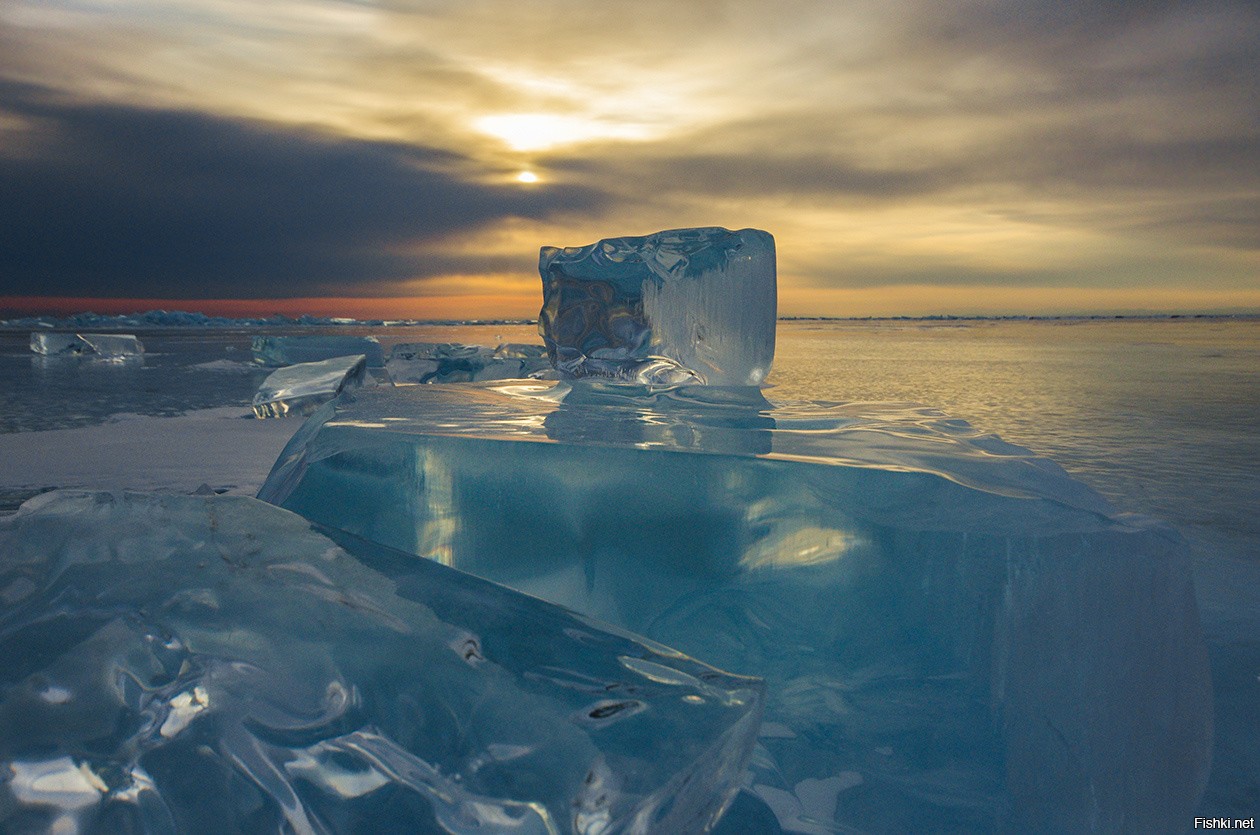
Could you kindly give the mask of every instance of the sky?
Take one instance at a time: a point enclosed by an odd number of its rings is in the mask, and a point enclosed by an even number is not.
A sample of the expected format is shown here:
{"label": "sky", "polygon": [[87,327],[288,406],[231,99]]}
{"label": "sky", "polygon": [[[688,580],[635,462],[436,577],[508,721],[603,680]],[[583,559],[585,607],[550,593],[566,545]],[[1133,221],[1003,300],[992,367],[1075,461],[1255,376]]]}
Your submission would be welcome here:
{"label": "sky", "polygon": [[640,2],[572,0],[0,0],[0,310],[125,312],[156,308],[248,315],[274,313],[422,318],[531,317],[541,302],[537,248],[692,226],[765,228],[777,241],[780,314],[841,316],[1260,311],[1260,5],[1254,1],[986,0],[827,0]]}

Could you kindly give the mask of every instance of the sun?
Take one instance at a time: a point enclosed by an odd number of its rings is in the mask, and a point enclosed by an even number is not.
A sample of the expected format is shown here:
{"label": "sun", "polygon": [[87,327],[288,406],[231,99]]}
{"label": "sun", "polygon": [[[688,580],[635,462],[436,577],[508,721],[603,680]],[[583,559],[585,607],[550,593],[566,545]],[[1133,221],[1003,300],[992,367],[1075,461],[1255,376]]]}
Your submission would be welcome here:
{"label": "sun", "polygon": [[518,182],[526,184],[531,184],[539,182],[539,178],[537,174],[531,171],[523,170],[518,173],[515,178]]}

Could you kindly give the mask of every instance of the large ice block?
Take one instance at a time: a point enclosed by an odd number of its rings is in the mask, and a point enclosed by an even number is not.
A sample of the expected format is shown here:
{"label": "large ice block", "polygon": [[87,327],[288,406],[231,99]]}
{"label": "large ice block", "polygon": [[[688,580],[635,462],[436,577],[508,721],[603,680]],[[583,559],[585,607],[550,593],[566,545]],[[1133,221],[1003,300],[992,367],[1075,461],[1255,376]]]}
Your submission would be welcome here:
{"label": "large ice block", "polygon": [[788,831],[1181,831],[1195,808],[1210,760],[1210,685],[1185,546],[1173,531],[1152,521],[1123,514],[1051,462],[928,408],[902,404],[773,404],[758,389],[700,386],[666,389],[583,382],[518,381],[357,392],[312,417],[293,437],[259,495],[317,521],[472,572],[647,635],[728,670],[765,677],[769,690],[765,725],[747,792],[772,808]]}
{"label": "large ice block", "polygon": [[381,367],[384,362],[382,347],[376,337],[328,334],[295,336],[253,336],[251,347],[254,361],[267,366],[280,366],[321,361],[342,356],[360,354],[365,356],[368,367]]}
{"label": "large ice block", "polygon": [[760,720],[762,686],[499,586],[342,535],[327,535],[294,514],[245,497],[63,492],[38,496],[0,528],[0,832],[513,832],[528,833],[701,832],[711,825],[736,789]]}
{"label": "large ice block", "polygon": [[[777,295],[774,240],[767,232],[753,229],[734,231],[710,227],[665,231],[642,237],[611,238],[583,247],[542,247],[539,266],[544,292],[538,325],[555,368],[571,377],[612,377],[644,383],[673,384],[699,382],[714,385],[757,385],[768,375],[774,355]],[[661,359],[681,367],[665,373],[660,366]]]}
{"label": "large ice block", "polygon": [[552,369],[543,346],[526,344],[504,343],[494,347],[451,343],[406,343],[394,345],[385,366],[391,381],[396,385],[467,382],[522,378]]}
{"label": "large ice block", "polygon": [[362,386],[367,378],[365,356],[356,355],[298,364],[281,368],[270,374],[261,385],[253,400],[253,410],[258,418],[283,417],[292,414],[307,415],[345,390]]}
{"label": "large ice block", "polygon": [[105,334],[85,333],[78,336],[91,348],[90,353],[95,357],[105,359],[122,359],[140,355],[144,353],[143,343],[135,335],[125,334]]}
{"label": "large ice block", "polygon": [[90,355],[96,358],[107,359],[115,359],[136,356],[144,353],[143,343],[134,335],[86,333],[82,334],[33,332],[30,338],[30,347],[33,352],[43,355]]}
{"label": "large ice block", "polygon": [[48,332],[32,332],[30,336],[30,348],[33,353],[48,356],[82,354],[91,350],[90,346],[77,334]]}

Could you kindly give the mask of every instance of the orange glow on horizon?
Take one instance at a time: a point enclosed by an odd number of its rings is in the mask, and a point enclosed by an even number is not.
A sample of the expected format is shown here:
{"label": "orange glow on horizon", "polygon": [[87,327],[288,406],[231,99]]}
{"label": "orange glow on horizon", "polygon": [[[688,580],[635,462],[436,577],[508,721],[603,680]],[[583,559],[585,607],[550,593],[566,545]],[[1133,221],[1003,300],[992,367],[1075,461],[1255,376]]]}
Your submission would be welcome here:
{"label": "orange glow on horizon", "polygon": [[780,316],[892,317],[898,316],[970,315],[1082,315],[1132,312],[1169,313],[1187,313],[1230,310],[1260,311],[1260,291],[1247,289],[1225,290],[1190,288],[1110,288],[910,285],[862,288],[813,288],[785,287],[780,285],[778,311]]}
{"label": "orange glow on horizon", "polygon": [[0,315],[53,315],[62,316],[89,311],[104,315],[132,314],[155,310],[194,312],[231,318],[281,316],[296,317],[303,315],[365,319],[406,319],[429,320],[462,319],[531,319],[537,317],[541,300],[539,294],[512,294],[402,297],[396,298],[319,297],[280,299],[161,299],[0,296]]}

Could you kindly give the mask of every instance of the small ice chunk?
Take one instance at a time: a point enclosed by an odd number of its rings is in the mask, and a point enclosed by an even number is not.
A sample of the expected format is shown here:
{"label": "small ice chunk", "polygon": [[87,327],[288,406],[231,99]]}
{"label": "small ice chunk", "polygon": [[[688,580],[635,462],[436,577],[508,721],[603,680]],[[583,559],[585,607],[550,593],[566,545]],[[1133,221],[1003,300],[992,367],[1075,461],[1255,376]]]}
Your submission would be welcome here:
{"label": "small ice chunk", "polygon": [[144,346],[136,336],[127,334],[100,334],[86,333],[77,335],[91,348],[90,353],[98,358],[107,359],[120,359],[144,354]]}
{"label": "small ice chunk", "polygon": [[30,336],[30,348],[33,353],[47,356],[80,354],[92,351],[91,347],[77,334],[41,332],[33,332]]}
{"label": "small ice chunk", "polygon": [[340,335],[265,336],[253,336],[251,347],[254,361],[265,366],[281,366],[319,361],[354,354],[364,355],[369,368],[383,366],[383,350],[376,337]]}
{"label": "small ice chunk", "polygon": [[52,759],[38,760],[18,760],[8,763],[7,786],[17,804],[55,807],[67,813],[72,813],[97,804],[107,788],[85,763],[76,763],[70,756],[60,756]]}
{"label": "small ice chunk", "polygon": [[[0,608],[5,685],[0,688],[0,831],[42,831],[73,823],[78,831],[491,832],[495,833],[704,832],[712,825],[738,787],[757,733],[763,697],[761,682],[719,671],[686,656],[454,569],[320,529],[288,511],[245,497],[63,491],[41,495],[0,523],[0,588],[21,577],[37,589],[18,605]],[[218,605],[199,605],[212,588]]]}
{"label": "small ice chunk", "polygon": [[160,736],[168,738],[173,738],[183,731],[195,717],[209,706],[209,698],[204,687],[196,686],[190,690],[177,694],[169,700],[168,707],[169,711],[159,730]]}
{"label": "small ice chunk", "polygon": [[540,345],[505,343],[494,348],[456,343],[408,343],[394,345],[385,366],[391,380],[396,385],[466,382],[522,378],[551,368],[545,347]]}
{"label": "small ice chunk", "polygon": [[365,356],[358,355],[338,357],[317,362],[301,363],[279,369],[267,377],[253,398],[253,410],[258,418],[283,417],[292,414],[306,415],[322,404],[332,399],[346,389],[362,386],[367,378]]}
{"label": "small ice chunk", "polygon": [[544,298],[538,326],[557,371],[572,377],[610,377],[649,383],[632,366],[658,358],[674,361],[697,380],[712,385],[758,385],[769,374],[774,352],[777,303],[775,249],[772,235],[754,228],[735,231],[711,227],[665,231],[642,237],[609,238],[583,247],[542,247],[539,264]]}

